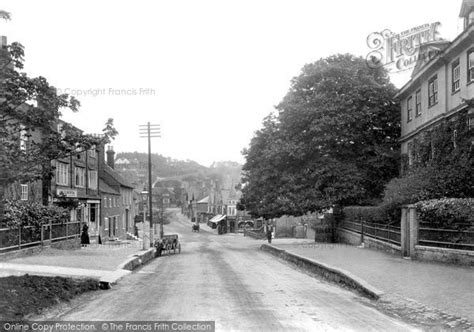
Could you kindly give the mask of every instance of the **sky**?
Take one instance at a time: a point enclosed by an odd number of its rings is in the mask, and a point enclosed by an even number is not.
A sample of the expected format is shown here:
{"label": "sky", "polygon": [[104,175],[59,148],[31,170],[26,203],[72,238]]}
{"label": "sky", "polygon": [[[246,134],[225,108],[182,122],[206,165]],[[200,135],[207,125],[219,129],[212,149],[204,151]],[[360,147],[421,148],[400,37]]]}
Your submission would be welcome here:
{"label": "sky", "polygon": [[[119,134],[112,144],[116,152],[132,151],[147,152],[147,141],[139,136],[139,126],[148,123],[161,125],[161,138],[152,139],[152,151],[174,159],[193,160],[208,167],[213,161],[231,160],[243,163],[242,150],[247,147],[256,130],[261,128],[263,118],[273,111],[289,89],[291,79],[299,74],[303,65],[337,53],[349,53],[365,57],[370,51],[366,41],[369,34],[387,29],[397,33],[428,23],[441,22],[440,36],[451,41],[461,32],[459,13],[461,0],[401,0],[395,1],[373,0],[340,0],[336,1],[304,0],[99,0],[3,0],[0,8],[11,13],[11,21],[0,21],[0,35],[8,36],[8,42],[17,41],[25,45],[25,71],[32,76],[43,76],[61,92],[69,93],[81,101],[81,110],[76,114],[65,109],[62,118],[88,133],[100,133],[107,119],[112,117]],[[396,86],[400,87],[409,79],[409,71],[390,75]]]}

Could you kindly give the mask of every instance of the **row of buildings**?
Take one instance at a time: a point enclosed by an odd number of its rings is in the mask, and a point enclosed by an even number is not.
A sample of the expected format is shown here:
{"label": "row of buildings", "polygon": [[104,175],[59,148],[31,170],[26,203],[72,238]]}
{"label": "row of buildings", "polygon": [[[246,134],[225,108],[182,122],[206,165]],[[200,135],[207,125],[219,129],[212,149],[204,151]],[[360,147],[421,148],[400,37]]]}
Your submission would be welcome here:
{"label": "row of buildings", "polygon": [[236,209],[241,196],[241,192],[235,189],[233,178],[229,181],[223,180],[222,183],[211,179],[207,185],[202,185],[200,190],[196,191],[192,187],[185,183],[184,197],[182,201],[186,202],[182,207],[183,214],[187,215],[190,220],[197,223],[205,223],[220,234],[237,232],[238,230],[248,226],[254,226],[254,222],[246,212]]}
{"label": "row of buildings", "polygon": [[134,219],[138,212],[138,207],[141,199],[138,191],[114,169],[114,151],[110,145],[105,152],[105,146],[100,146],[56,160],[51,161],[54,172],[50,182],[46,183],[39,181],[24,183],[16,182],[5,189],[7,200],[16,200],[43,203],[47,194],[46,200],[51,204],[66,206],[70,209],[70,221],[79,222],[88,226],[91,241],[123,239],[129,234],[134,234]]}

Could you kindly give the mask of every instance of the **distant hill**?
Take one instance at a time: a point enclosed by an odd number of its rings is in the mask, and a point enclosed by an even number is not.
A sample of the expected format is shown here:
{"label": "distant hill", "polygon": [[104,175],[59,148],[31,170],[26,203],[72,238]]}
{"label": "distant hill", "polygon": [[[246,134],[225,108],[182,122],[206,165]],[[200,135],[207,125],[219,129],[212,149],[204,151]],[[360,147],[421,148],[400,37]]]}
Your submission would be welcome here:
{"label": "distant hill", "polygon": [[[165,178],[203,172],[206,172],[207,167],[201,165],[194,161],[190,160],[183,161],[174,159],[157,154],[151,154],[153,179],[157,178],[155,177]],[[116,155],[116,159],[124,158],[132,162],[132,161],[137,160],[140,168],[145,170],[148,166],[148,154],[137,152],[121,152]]]}
{"label": "distant hill", "polygon": [[[160,179],[194,182],[204,181],[212,179],[221,183],[224,188],[230,189],[231,186],[236,186],[240,181],[240,177],[242,166],[236,162],[230,161],[224,161],[214,162],[210,167],[206,167],[192,160],[180,160],[174,159],[157,154],[151,154],[152,168],[152,175],[153,181]],[[137,152],[121,152],[116,154],[116,162],[120,159],[126,159],[134,165],[134,169],[138,170],[138,172],[127,170],[121,170],[123,175],[132,183],[144,183],[146,180],[145,173],[148,168],[148,154]]]}

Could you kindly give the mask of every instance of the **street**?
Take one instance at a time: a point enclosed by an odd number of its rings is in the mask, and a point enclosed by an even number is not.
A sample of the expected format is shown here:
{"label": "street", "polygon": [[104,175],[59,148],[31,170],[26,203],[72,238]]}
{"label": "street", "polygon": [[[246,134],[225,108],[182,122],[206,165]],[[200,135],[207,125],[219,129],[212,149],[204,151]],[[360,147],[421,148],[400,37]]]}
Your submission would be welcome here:
{"label": "street", "polygon": [[179,320],[210,320],[216,322],[216,330],[391,330],[408,330],[412,327],[376,311],[367,300],[354,293],[317,279],[295,269],[258,249],[263,242],[247,238],[240,234],[218,235],[203,225],[199,234],[191,231],[191,223],[177,212],[171,223],[165,226],[165,234],[179,233],[182,246],[181,254],[164,256],[153,261],[124,279],[109,291],[83,296],[80,304],[54,318],[62,320],[136,320],[162,321]]}

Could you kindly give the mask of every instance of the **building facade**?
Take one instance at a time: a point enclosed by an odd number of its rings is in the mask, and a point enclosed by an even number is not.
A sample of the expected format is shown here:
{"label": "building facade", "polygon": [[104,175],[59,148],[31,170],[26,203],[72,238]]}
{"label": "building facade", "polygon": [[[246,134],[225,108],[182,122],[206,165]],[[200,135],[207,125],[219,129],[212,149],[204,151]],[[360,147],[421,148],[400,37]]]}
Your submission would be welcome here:
{"label": "building facade", "polygon": [[433,129],[443,121],[448,121],[456,118],[456,116],[463,112],[467,113],[470,125],[472,125],[472,118],[474,111],[469,105],[468,101],[474,99],[474,0],[463,0],[460,16],[463,20],[464,30],[453,42],[444,43],[439,53],[427,63],[416,67],[409,82],[399,91],[398,96],[401,102],[401,154],[406,156],[408,165],[412,165],[414,157],[413,153],[415,146],[416,139],[420,134]]}
{"label": "building facade", "polygon": [[99,188],[102,201],[101,220],[100,234],[102,239],[126,239],[127,233],[134,234],[134,223],[135,217],[138,213],[138,203],[134,197],[134,187],[123,178],[114,168],[114,163],[115,153],[110,146],[105,153],[107,156],[107,160],[105,163],[104,148],[99,150],[99,159],[100,163],[99,170]]}

